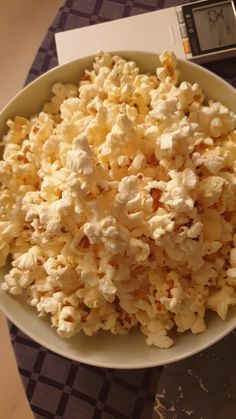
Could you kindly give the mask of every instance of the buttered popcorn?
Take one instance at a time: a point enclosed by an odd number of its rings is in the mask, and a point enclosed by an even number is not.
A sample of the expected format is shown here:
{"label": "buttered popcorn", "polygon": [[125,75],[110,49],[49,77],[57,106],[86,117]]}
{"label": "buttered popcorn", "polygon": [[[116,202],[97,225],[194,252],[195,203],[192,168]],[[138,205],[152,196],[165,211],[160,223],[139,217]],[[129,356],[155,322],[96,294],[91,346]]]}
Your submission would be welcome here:
{"label": "buttered popcorn", "polygon": [[56,83],[53,87],[51,101],[45,105],[39,114],[27,119],[19,116],[7,122],[8,132],[3,138],[4,147],[3,159],[0,163],[0,266],[4,266],[10,256],[12,266],[1,285],[2,289],[16,296],[23,293],[28,303],[36,308],[40,316],[49,316],[60,337],[69,337],[82,330],[91,337],[101,329],[117,334],[127,333],[133,327],[139,328],[146,336],[148,344],[167,349],[173,344],[172,331],[198,333],[206,330],[205,315],[207,310],[213,310],[224,320],[230,306],[236,305],[236,116],[222,104],[204,100],[204,93],[197,83],[179,82],[179,72],[175,55],[165,50],[160,56],[161,65],[156,71],[156,75],[142,74],[134,62],[106,53],[96,54],[92,70],[86,70],[78,85]]}

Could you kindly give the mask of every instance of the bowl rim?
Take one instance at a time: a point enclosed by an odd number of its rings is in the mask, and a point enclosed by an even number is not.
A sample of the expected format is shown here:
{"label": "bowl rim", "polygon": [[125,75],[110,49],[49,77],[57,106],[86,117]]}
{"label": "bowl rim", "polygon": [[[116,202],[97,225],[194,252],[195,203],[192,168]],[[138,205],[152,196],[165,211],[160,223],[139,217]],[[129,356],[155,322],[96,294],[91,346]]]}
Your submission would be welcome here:
{"label": "bowl rim", "polygon": [[[21,331],[29,338],[53,353],[67,359],[84,364],[100,368],[117,369],[131,370],[157,367],[172,364],[188,358],[197,354],[201,352],[210,347],[221,340],[233,331],[236,327],[236,316],[235,319],[235,324],[229,327],[221,333],[212,338],[193,350],[188,350],[184,353],[180,355],[174,356],[174,355],[165,363],[157,361],[155,362],[146,362],[138,363],[135,365],[130,366],[125,363],[119,363],[119,367],[117,363],[107,362],[100,362],[91,360],[86,358],[86,362],[83,357],[72,355],[68,356],[64,350],[56,348],[42,338],[38,337],[36,333],[29,332],[27,328],[23,325],[3,306],[0,300],[0,308],[2,312],[7,318],[10,321]],[[168,351],[168,349],[161,349],[157,347],[154,349],[158,352],[159,351]],[[48,321],[48,327],[50,327],[49,319]],[[104,332],[109,334],[109,331]],[[92,338],[94,337],[88,337],[88,339]],[[11,298],[15,298],[12,295]],[[34,315],[37,315],[36,311]],[[217,315],[214,312],[213,315]],[[141,334],[138,330],[137,332]],[[224,321],[220,319],[222,322]]]}

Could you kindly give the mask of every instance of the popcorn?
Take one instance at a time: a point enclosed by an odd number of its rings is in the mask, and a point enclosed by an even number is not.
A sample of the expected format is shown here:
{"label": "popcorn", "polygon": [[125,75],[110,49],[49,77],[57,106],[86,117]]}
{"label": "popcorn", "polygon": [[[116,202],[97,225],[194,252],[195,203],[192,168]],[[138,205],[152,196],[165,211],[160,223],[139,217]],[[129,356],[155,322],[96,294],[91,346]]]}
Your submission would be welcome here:
{"label": "popcorn", "polygon": [[193,209],[194,205],[194,200],[189,191],[195,189],[197,185],[198,181],[197,177],[194,171],[191,169],[186,168],[183,172],[173,170],[169,171],[169,175],[171,179],[167,184],[166,190],[162,196],[161,201],[173,208],[178,212],[184,212]]}
{"label": "popcorn", "polygon": [[175,320],[178,327],[177,330],[178,331],[182,333],[185,331],[190,329],[193,333],[198,333],[203,332],[206,328],[206,326],[203,318],[197,314],[192,312],[189,308],[185,307],[183,308],[182,308],[181,312],[176,314],[175,316]]}
{"label": "popcorn", "polygon": [[179,100],[179,105],[180,109],[182,109],[186,112],[188,112],[191,104],[195,101],[199,103],[202,103],[204,99],[204,95],[201,88],[200,87],[196,82],[192,85],[185,81],[180,84],[177,95]]}
{"label": "popcorn", "polygon": [[84,150],[70,150],[72,151],[68,151],[66,164],[67,168],[73,171],[86,175],[88,175],[92,174],[93,170],[93,166],[91,158],[88,155]]}
{"label": "popcorn", "polygon": [[218,291],[212,292],[209,296],[207,300],[207,307],[208,307],[216,311],[220,317],[224,320],[226,317],[229,307],[236,304],[236,298],[234,292],[234,288],[225,284],[223,288],[222,288]]}
{"label": "popcorn", "polygon": [[169,213],[167,213],[163,210],[159,209],[161,210],[158,210],[156,215],[150,218],[148,222],[152,233],[152,235],[155,241],[158,241],[165,233],[172,232],[174,228],[173,214]]}
{"label": "popcorn", "polygon": [[114,285],[111,280],[104,278],[103,277],[99,283],[99,289],[102,293],[107,301],[109,302],[113,302],[115,299],[116,292],[117,288]]}
{"label": "popcorn", "polygon": [[210,173],[215,174],[217,174],[224,166],[224,158],[219,156],[214,157],[210,158],[207,159],[203,162],[204,166],[208,169]]}
{"label": "popcorn", "polygon": [[119,227],[117,221],[114,217],[108,216],[101,221],[96,223],[84,223],[84,232],[90,243],[93,244],[99,243],[101,240],[104,245],[107,251],[113,254],[123,254],[127,246],[127,242],[129,235],[128,231],[124,228]]}
{"label": "popcorn", "polygon": [[146,337],[147,344],[167,349],[175,342],[169,335],[170,331],[200,333],[206,329],[205,316],[208,310],[214,310],[222,319],[226,318],[229,308],[236,305],[236,145],[236,115],[222,104],[212,101],[204,102],[204,93],[197,83],[179,82],[179,72],[177,60],[172,52],[164,51],[160,56],[160,64],[155,75],[142,74],[134,62],[102,52],[96,55],[92,69],[86,70],[78,85],[57,83],[52,87],[52,99],[43,106],[42,112],[28,119],[18,116],[7,122],[8,131],[3,138],[3,159],[0,164],[0,266],[4,266],[10,257],[12,265],[1,284],[3,290],[15,296],[23,294],[29,304],[36,309],[40,317],[48,316],[60,337],[67,338],[81,331],[91,337],[101,329],[124,335],[137,326]]}
{"label": "popcorn", "polygon": [[129,164],[129,156],[127,155],[120,155],[117,160],[119,166],[128,166]]}
{"label": "popcorn", "polygon": [[209,207],[217,203],[223,191],[223,186],[227,183],[222,177],[216,176],[209,176],[200,181],[198,189],[198,201],[207,207]]}
{"label": "popcorn", "polygon": [[77,310],[73,307],[66,306],[64,307],[63,307],[58,316],[58,327],[57,331],[59,335],[59,336],[68,338],[72,336],[77,332],[78,332],[80,328],[79,325],[80,320],[80,316]]}
{"label": "popcorn", "polygon": [[137,262],[140,263],[146,260],[148,257],[150,253],[150,249],[148,244],[144,243],[142,242],[144,241],[135,238],[131,238],[129,242],[129,247],[128,254],[129,254],[133,255]]}

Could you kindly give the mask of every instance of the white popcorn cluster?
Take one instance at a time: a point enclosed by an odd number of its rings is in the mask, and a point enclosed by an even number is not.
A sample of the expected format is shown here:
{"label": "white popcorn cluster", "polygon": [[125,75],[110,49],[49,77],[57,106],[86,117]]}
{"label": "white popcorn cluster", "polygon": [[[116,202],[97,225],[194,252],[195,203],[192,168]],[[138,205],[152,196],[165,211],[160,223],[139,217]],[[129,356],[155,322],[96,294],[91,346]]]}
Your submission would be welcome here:
{"label": "white popcorn cluster", "polygon": [[171,331],[199,333],[206,329],[205,315],[208,308],[215,311],[224,320],[230,306],[236,305],[236,116],[220,103],[204,102],[204,94],[199,85],[178,81],[179,73],[175,56],[167,50],[160,55],[161,68],[157,68],[156,75],[142,74],[135,63],[107,53],[97,54],[91,71],[87,69],[78,86],[57,83],[53,88],[53,96],[40,113],[28,119],[19,116],[7,122],[9,129],[3,140],[5,146],[0,167],[0,266],[4,266],[10,254],[12,266],[1,285],[2,289],[14,295],[25,294],[28,303],[36,308],[40,316],[50,315],[52,325],[61,337],[69,337],[82,330],[88,335],[93,335],[101,329],[117,334],[125,333],[137,326],[147,337],[147,343],[166,349],[173,344]]}

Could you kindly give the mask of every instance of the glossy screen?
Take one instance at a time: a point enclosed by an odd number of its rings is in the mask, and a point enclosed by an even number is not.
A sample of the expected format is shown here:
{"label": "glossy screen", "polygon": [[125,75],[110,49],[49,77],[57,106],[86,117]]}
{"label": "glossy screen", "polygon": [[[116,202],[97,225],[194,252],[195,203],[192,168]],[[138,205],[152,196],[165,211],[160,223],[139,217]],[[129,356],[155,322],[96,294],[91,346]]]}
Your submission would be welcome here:
{"label": "glossy screen", "polygon": [[226,2],[222,4],[215,4],[208,6],[193,8],[192,11],[194,19],[200,46],[202,51],[207,51],[227,47],[230,45],[236,45],[236,22],[234,10],[231,2]]}

